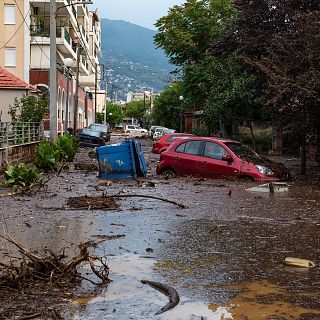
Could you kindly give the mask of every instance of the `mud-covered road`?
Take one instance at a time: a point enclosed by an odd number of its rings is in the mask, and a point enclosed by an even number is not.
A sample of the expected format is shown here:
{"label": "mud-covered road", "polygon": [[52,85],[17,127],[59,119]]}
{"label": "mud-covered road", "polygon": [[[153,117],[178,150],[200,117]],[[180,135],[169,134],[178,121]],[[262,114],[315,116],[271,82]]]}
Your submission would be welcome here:
{"label": "mud-covered road", "polygon": [[[147,179],[102,181],[96,177],[96,171],[80,170],[71,165],[70,170],[50,180],[46,189],[32,196],[4,196],[9,190],[1,189],[0,234],[7,232],[26,247],[41,252],[45,246],[57,252],[65,246],[71,257],[75,252],[74,243],[98,239],[106,235],[125,235],[118,239],[103,242],[96,248],[95,253],[108,256],[111,283],[106,286],[97,287],[86,281],[65,290],[52,289],[47,284],[23,291],[8,290],[0,287],[0,319],[22,319],[34,315],[34,319],[166,319],[170,320],[213,319],[257,320],[264,319],[320,319],[320,189],[318,183],[304,183],[291,181],[288,192],[271,194],[245,191],[256,184],[219,180],[200,180],[188,178],[165,179],[154,175],[156,162],[160,156],[151,154],[151,140],[140,140],[149,166],[149,175]],[[134,197],[115,199],[119,207],[113,210],[75,209],[66,205],[68,198],[89,195],[99,196],[103,194],[109,195],[122,194],[151,195],[184,204],[186,208],[158,199]],[[180,296],[180,302],[175,308],[160,315],[154,314],[168,302],[168,297],[147,285],[140,283],[144,279],[165,283],[176,289]],[[313,268],[292,267],[284,264],[286,256],[307,259],[317,263]],[[88,156],[88,149],[81,149],[74,163],[95,163]],[[11,249],[5,241],[0,239],[0,255],[2,260]],[[83,274],[94,279],[87,265],[82,265]],[[122,137],[113,137],[112,142],[120,142]],[[45,309],[50,311],[46,316]]]}

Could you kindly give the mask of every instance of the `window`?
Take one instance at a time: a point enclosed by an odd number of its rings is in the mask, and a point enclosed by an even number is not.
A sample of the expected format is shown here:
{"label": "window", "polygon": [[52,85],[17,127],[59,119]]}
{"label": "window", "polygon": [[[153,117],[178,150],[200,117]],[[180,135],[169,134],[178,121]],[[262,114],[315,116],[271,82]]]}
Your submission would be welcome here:
{"label": "window", "polygon": [[15,5],[13,4],[5,4],[4,7],[4,24],[16,24],[16,18],[15,9]]}
{"label": "window", "polygon": [[5,55],[5,66],[8,67],[15,67],[16,65],[16,49],[14,48],[7,47],[4,49]]}
{"label": "window", "polygon": [[188,154],[194,155],[198,155],[199,154],[200,144],[201,146],[201,141],[191,141],[184,143],[180,145],[176,148],[176,152]]}
{"label": "window", "polygon": [[213,158],[213,159],[222,160],[222,158],[224,155],[228,155],[228,153],[224,148],[217,144],[212,142],[206,142],[205,144],[204,153],[204,157]]}

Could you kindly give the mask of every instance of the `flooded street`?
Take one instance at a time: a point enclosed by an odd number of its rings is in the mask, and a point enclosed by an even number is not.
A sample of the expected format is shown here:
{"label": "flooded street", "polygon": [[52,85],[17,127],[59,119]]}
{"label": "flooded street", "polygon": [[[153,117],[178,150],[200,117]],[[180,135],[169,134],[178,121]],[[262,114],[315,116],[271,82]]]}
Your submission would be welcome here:
{"label": "flooded street", "polygon": [[[75,248],[72,244],[98,239],[103,236],[124,235],[116,239],[103,242],[95,250],[95,254],[108,256],[109,276],[112,281],[106,286],[97,287],[84,281],[71,292],[66,292],[52,308],[57,309],[63,319],[166,319],[170,320],[217,319],[252,320],[267,319],[320,319],[320,187],[291,182],[288,192],[271,194],[245,191],[256,184],[233,181],[184,178],[166,179],[154,175],[155,163],[160,156],[151,154],[151,140],[141,140],[142,145],[149,168],[149,177],[141,180],[151,181],[155,184],[140,184],[134,180],[113,180],[109,183],[101,183],[95,173],[73,168],[48,182],[47,189],[31,196],[1,196],[0,234],[7,232],[27,248],[40,251],[46,246],[56,252],[65,246],[72,257]],[[173,203],[154,198],[132,197],[115,199],[120,208],[112,210],[81,210],[66,206],[67,198],[88,195],[100,196],[121,194],[147,195],[175,201],[188,207],[182,208]],[[169,297],[140,281],[145,279],[163,283],[176,289],[180,297],[180,303],[171,310],[155,316],[156,312],[168,303]],[[0,319],[17,319],[25,315],[26,303],[24,299],[0,302]],[[284,265],[284,261],[287,256],[311,260],[317,264],[312,269]],[[88,150],[82,149],[76,160],[80,162],[87,159]],[[0,239],[0,255],[9,251],[8,244]],[[86,264],[82,266],[82,274],[95,280]],[[41,307],[41,298],[32,305],[33,314]],[[122,137],[115,137],[112,142],[121,141]],[[9,191],[1,188],[1,195]],[[48,302],[43,294],[43,304]]]}

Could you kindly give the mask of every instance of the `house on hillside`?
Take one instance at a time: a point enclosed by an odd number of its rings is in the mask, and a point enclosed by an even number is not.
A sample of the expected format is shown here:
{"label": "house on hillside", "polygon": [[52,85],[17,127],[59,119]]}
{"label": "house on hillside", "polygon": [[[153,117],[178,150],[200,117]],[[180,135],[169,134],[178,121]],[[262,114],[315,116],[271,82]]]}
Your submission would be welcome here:
{"label": "house on hillside", "polygon": [[33,86],[25,82],[16,76],[0,66],[0,98],[1,96],[0,103],[0,122],[10,122],[12,117],[8,114],[9,106],[14,104],[15,97],[19,99],[24,95],[28,95],[31,91],[31,93],[36,91],[36,87]]}
{"label": "house on hillside", "polygon": [[128,92],[127,95],[127,103],[129,103],[132,101],[144,101],[145,106],[149,107],[148,108],[146,113],[151,114],[153,110],[154,105],[154,101],[159,94],[160,93],[154,93],[150,91],[144,91],[142,92],[135,92],[137,93],[132,92]]}

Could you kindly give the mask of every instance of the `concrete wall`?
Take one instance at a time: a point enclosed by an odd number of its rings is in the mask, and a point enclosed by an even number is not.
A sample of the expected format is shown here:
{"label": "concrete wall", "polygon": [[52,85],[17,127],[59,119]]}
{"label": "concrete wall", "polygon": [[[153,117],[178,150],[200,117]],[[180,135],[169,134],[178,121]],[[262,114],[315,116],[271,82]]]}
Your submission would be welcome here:
{"label": "concrete wall", "polygon": [[9,109],[9,105],[13,105],[14,103],[14,99],[16,96],[19,100],[23,95],[27,94],[27,90],[4,88],[0,88],[0,95],[1,99],[0,100],[0,104],[1,122],[11,122],[11,118],[9,114],[8,113]]}
{"label": "concrete wall", "polygon": [[4,148],[0,148],[0,173],[3,173],[5,169],[7,164],[27,163],[33,162],[34,158],[35,150],[38,144],[38,142],[31,142],[33,143],[29,143],[21,145],[17,145],[8,147],[8,149]]}

